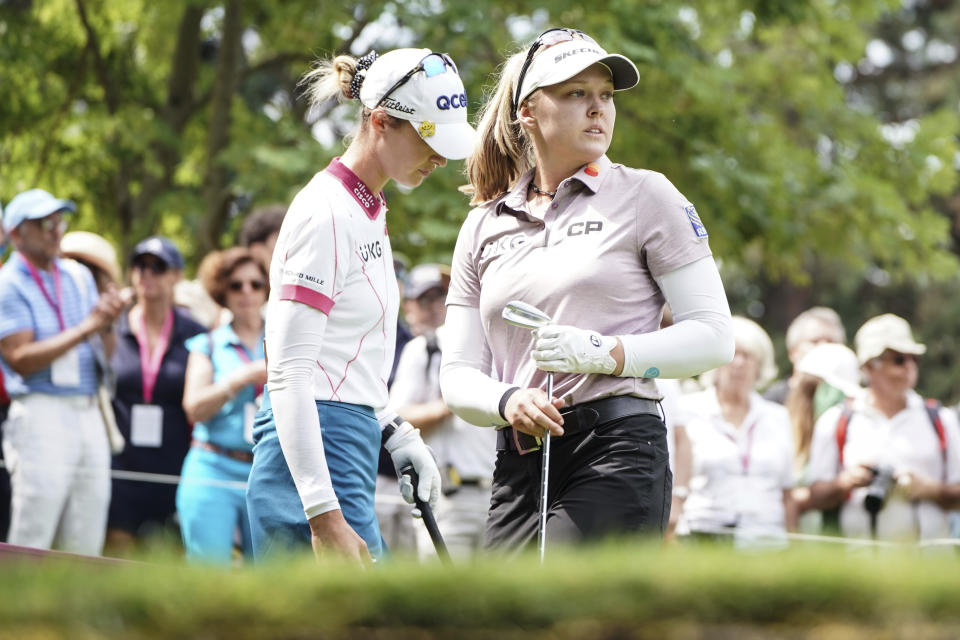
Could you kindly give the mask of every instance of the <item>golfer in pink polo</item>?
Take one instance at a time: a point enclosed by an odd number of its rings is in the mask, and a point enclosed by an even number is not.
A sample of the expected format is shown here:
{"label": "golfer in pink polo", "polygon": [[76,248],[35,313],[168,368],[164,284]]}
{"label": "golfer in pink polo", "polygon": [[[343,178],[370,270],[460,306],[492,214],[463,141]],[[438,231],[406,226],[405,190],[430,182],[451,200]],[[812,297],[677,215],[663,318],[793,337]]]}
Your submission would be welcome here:
{"label": "golfer in pink polo", "polygon": [[[499,428],[497,464],[486,535],[488,549],[525,548],[538,534],[540,464],[539,438],[549,429],[553,436],[546,535],[549,542],[579,542],[612,535],[663,533],[668,521],[672,487],[664,425],[653,378],[691,376],[731,361],[734,350],[727,299],[708,244],[708,233],[694,206],[660,173],[617,165],[605,156],[612,139],[616,114],[614,94],[638,84],[638,70],[625,56],[607,53],[589,36],[574,29],[551,29],[508,61],[478,126],[480,144],[467,166],[475,206],[460,231],[453,260],[447,323],[454,341],[444,349],[441,384],[446,402],[467,422]],[[532,332],[506,324],[500,313],[512,299],[535,305],[552,318],[552,324]],[[658,331],[664,301],[670,304],[677,323]],[[544,390],[547,371],[555,372],[554,397],[548,398]]]}

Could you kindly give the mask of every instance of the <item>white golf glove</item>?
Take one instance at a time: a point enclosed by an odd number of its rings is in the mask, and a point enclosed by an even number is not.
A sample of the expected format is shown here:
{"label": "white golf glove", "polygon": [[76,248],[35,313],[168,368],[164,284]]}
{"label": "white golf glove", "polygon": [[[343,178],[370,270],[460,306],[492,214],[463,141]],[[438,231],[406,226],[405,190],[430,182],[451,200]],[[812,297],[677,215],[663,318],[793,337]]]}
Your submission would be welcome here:
{"label": "white golf glove", "polygon": [[554,372],[610,374],[616,369],[616,361],[609,353],[617,344],[616,338],[602,335],[594,331],[585,330],[570,326],[549,324],[534,331],[536,341],[531,355],[539,369]]}
{"label": "white golf glove", "polygon": [[[398,471],[411,464],[419,479],[417,494],[421,501],[428,503],[431,509],[435,509],[439,500],[441,484],[440,472],[431,451],[420,437],[419,431],[408,422],[404,421],[396,431],[384,444]],[[407,474],[402,474],[400,481],[400,489],[403,499],[410,504],[415,504],[411,477]]]}

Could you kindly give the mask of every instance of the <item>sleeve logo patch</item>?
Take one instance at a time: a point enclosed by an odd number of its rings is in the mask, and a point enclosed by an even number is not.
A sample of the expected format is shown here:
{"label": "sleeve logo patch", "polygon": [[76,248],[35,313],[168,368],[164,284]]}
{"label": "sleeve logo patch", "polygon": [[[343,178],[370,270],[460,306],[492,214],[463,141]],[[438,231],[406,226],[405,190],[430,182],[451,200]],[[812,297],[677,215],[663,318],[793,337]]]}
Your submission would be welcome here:
{"label": "sleeve logo patch", "polygon": [[698,238],[708,238],[708,233],[697,213],[694,206],[691,204],[683,208],[692,226],[695,233]]}
{"label": "sleeve logo patch", "polygon": [[644,373],[643,378],[656,378],[660,376],[660,370],[656,367],[649,367]]}

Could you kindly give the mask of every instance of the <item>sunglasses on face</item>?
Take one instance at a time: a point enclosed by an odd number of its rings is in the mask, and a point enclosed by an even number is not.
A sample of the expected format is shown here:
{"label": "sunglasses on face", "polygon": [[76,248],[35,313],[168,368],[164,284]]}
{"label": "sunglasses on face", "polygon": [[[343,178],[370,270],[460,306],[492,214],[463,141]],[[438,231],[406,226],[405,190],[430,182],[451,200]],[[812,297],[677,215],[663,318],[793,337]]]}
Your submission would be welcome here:
{"label": "sunglasses on face", "polygon": [[265,285],[264,281],[260,280],[241,281],[231,281],[228,285],[228,289],[232,292],[240,292],[244,289],[244,285],[249,285],[252,291],[260,291],[264,289]]}
{"label": "sunglasses on face", "polygon": [[431,53],[422,59],[420,63],[408,72],[402,77],[391,87],[387,90],[377,103],[374,108],[380,107],[387,98],[407,82],[418,72],[423,71],[428,78],[444,73],[449,68],[455,73],[459,75],[456,65],[450,56],[446,53]]}
{"label": "sunglasses on face", "polygon": [[518,77],[512,105],[512,114],[516,117],[520,99],[520,93],[523,85],[523,81],[537,51],[542,48],[547,48],[554,45],[576,39],[581,39],[596,45],[596,41],[582,31],[566,28],[553,28],[542,32],[530,47]]}
{"label": "sunglasses on face", "polygon": [[47,232],[56,231],[61,234],[64,233],[68,225],[67,221],[58,214],[54,214],[43,218],[31,221],[42,231]]}
{"label": "sunglasses on face", "polygon": [[137,270],[142,272],[146,272],[148,271],[155,275],[160,275],[166,273],[168,270],[168,265],[162,261],[154,259],[138,259],[133,262],[132,267]]}
{"label": "sunglasses on face", "polygon": [[904,366],[908,361],[916,363],[918,358],[912,354],[906,354],[898,352],[890,352],[882,357],[883,360],[896,366]]}

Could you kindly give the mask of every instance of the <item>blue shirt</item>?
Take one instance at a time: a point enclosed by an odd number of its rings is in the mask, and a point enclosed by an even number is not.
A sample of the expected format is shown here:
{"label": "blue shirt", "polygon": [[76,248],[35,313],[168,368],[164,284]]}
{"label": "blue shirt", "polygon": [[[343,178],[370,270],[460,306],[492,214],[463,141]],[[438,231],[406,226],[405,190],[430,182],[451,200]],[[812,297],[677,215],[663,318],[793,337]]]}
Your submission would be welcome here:
{"label": "blue shirt", "polygon": [[[213,366],[213,383],[224,380],[248,362],[240,356],[239,348],[250,361],[264,358],[263,334],[257,342],[256,352],[252,352],[243,344],[230,325],[225,325],[209,333],[195,336],[186,342],[187,351],[201,353],[209,358]],[[199,422],[194,425],[194,438],[227,449],[250,451],[253,445],[244,438],[244,425],[246,405],[255,402],[257,392],[253,385],[247,385],[237,393],[233,399],[224,404],[219,413],[205,422]]]}
{"label": "blue shirt", "polygon": [[[57,314],[31,275],[25,260],[18,252],[0,270],[0,339],[27,330],[32,330],[36,343],[58,335],[61,331]],[[69,387],[54,385],[51,376],[52,367],[47,367],[24,378],[12,370],[6,361],[0,358],[7,393],[12,397],[33,393],[43,393],[62,396],[94,394],[98,385],[94,354],[89,344],[85,341],[74,348],[78,351],[80,372],[80,385]],[[53,261],[59,269],[62,286],[62,313],[65,329],[79,325],[97,304],[98,294],[92,275],[87,268],[75,263],[68,268],[59,258]],[[38,271],[45,288],[52,300],[57,301],[52,271]]]}

